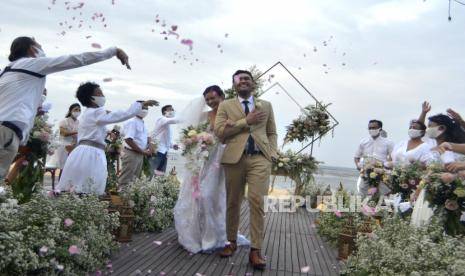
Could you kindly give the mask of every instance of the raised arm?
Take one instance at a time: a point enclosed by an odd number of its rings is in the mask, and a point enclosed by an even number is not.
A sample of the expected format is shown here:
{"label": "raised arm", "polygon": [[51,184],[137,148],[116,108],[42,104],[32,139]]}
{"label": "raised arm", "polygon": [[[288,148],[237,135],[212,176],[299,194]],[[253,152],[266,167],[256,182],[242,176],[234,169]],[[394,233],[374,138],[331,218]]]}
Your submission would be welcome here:
{"label": "raised arm", "polygon": [[422,110],[418,119],[418,121],[423,122],[421,123],[425,124],[425,122],[427,114],[431,109],[431,104],[430,106],[429,102],[425,101],[422,105]]}
{"label": "raised arm", "polygon": [[458,122],[463,129],[465,129],[465,122],[459,113],[450,108],[446,110],[448,114],[449,115]]}
{"label": "raised arm", "polygon": [[[45,75],[66,70],[80,67],[88,65],[109,59],[115,56],[117,56],[120,60],[122,64],[127,66],[130,69],[128,61],[128,57],[124,51],[115,47],[113,47],[100,51],[90,52],[80,53],[82,54],[67,55],[56,57],[42,57],[32,58],[24,60],[24,65],[27,69],[40,74]],[[23,65],[18,64],[19,68]]]}
{"label": "raised arm", "polygon": [[108,112],[101,108],[96,115],[96,123],[99,125],[104,125],[121,122],[129,119],[137,115],[141,111],[143,106],[149,106],[158,105],[158,102],[151,100],[143,102],[136,102],[131,105],[128,110],[121,110],[112,112]]}

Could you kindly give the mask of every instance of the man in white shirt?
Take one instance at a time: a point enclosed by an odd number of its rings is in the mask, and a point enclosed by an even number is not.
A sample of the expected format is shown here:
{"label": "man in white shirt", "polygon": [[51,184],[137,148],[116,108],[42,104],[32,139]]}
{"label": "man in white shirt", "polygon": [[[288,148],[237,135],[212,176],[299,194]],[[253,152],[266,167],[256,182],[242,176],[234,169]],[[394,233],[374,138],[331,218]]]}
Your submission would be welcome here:
{"label": "man in white shirt", "polygon": [[119,186],[124,189],[135,178],[140,176],[143,166],[144,156],[150,156],[152,153],[149,148],[150,140],[148,133],[143,120],[148,114],[148,107],[144,107],[138,114],[138,115],[124,124],[123,129],[124,140],[121,161],[122,159],[122,166],[121,173],[119,177]]}
{"label": "man in white shirt", "polygon": [[[383,125],[381,121],[377,120],[370,120],[368,125],[368,129],[370,137],[362,139],[354,157],[354,161],[357,168],[360,171],[363,167],[363,160],[375,159],[384,163],[387,161],[390,161],[391,155],[394,145],[394,143],[386,138],[382,137],[381,133]],[[357,191],[363,195],[366,195],[368,190],[368,185],[365,184],[363,180],[359,177],[357,185]],[[384,189],[385,191],[384,187],[379,187]]]}
{"label": "man in white shirt", "polygon": [[157,147],[157,155],[151,158],[150,162],[152,170],[155,174],[162,174],[166,172],[167,164],[167,155],[170,148],[178,150],[178,145],[172,143],[172,138],[171,125],[176,124],[181,121],[175,118],[175,111],[171,105],[167,105],[162,107],[162,114],[164,115],[156,120],[155,127],[153,133],[155,138],[158,142]]}
{"label": "man in white shirt", "polygon": [[17,153],[19,145],[27,143],[27,136],[33,126],[34,118],[41,103],[42,95],[45,87],[46,75],[57,72],[84,66],[109,59],[115,56],[129,69],[128,57],[124,51],[115,47],[101,51],[84,53],[75,55],[66,55],[58,57],[46,57],[41,45],[32,38],[28,37],[18,37],[11,44],[9,59],[11,62],[0,74],[0,180],[4,177],[7,172],[12,161]]}

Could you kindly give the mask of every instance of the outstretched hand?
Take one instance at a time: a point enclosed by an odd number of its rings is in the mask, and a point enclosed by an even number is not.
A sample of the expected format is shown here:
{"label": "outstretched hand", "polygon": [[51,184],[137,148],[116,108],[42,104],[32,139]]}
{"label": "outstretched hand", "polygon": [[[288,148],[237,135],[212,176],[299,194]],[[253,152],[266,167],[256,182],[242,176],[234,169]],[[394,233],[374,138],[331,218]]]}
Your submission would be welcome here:
{"label": "outstretched hand", "polygon": [[431,106],[429,102],[425,101],[424,101],[422,105],[422,113],[426,114],[427,113],[431,110]]}
{"label": "outstretched hand", "polygon": [[459,122],[463,122],[463,120],[460,114],[452,109],[450,108],[446,110],[448,111],[447,112],[451,117]]}
{"label": "outstretched hand", "polygon": [[117,47],[116,57],[121,61],[122,65],[124,65],[130,70],[131,68],[128,61],[128,56],[122,49],[118,48]]}

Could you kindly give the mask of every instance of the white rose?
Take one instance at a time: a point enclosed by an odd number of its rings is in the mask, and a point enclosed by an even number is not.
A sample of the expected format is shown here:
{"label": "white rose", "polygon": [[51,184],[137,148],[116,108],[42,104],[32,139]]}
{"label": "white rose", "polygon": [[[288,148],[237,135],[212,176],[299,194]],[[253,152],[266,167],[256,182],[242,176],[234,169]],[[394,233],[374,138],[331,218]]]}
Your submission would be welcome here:
{"label": "white rose", "polygon": [[190,130],[187,135],[190,137],[191,137],[197,134],[197,131],[195,130]]}

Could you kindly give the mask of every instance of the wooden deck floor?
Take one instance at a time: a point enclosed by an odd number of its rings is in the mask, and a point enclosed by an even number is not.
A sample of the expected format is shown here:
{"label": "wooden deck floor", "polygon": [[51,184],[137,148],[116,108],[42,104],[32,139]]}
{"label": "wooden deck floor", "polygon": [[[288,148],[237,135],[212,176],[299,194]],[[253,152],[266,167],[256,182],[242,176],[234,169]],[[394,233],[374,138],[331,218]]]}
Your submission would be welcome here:
{"label": "wooden deck floor", "polygon": [[[162,233],[143,233],[135,235],[132,242],[126,244],[122,244],[120,250],[112,257],[112,275],[193,275],[197,276],[250,275],[339,275],[340,264],[336,259],[336,250],[332,248],[317,235],[314,223],[315,214],[307,212],[304,208],[295,213],[268,213],[265,224],[265,239],[262,251],[267,260],[267,268],[264,272],[256,271],[248,264],[248,256],[249,248],[240,247],[233,257],[225,259],[220,258],[216,253],[210,254],[190,254],[178,244],[175,228],[170,228]],[[249,235],[248,227],[249,215],[247,204],[243,204],[241,217],[240,232]],[[308,273],[301,273],[301,268],[307,266],[311,267]],[[160,241],[163,243],[158,245],[153,241]]]}

